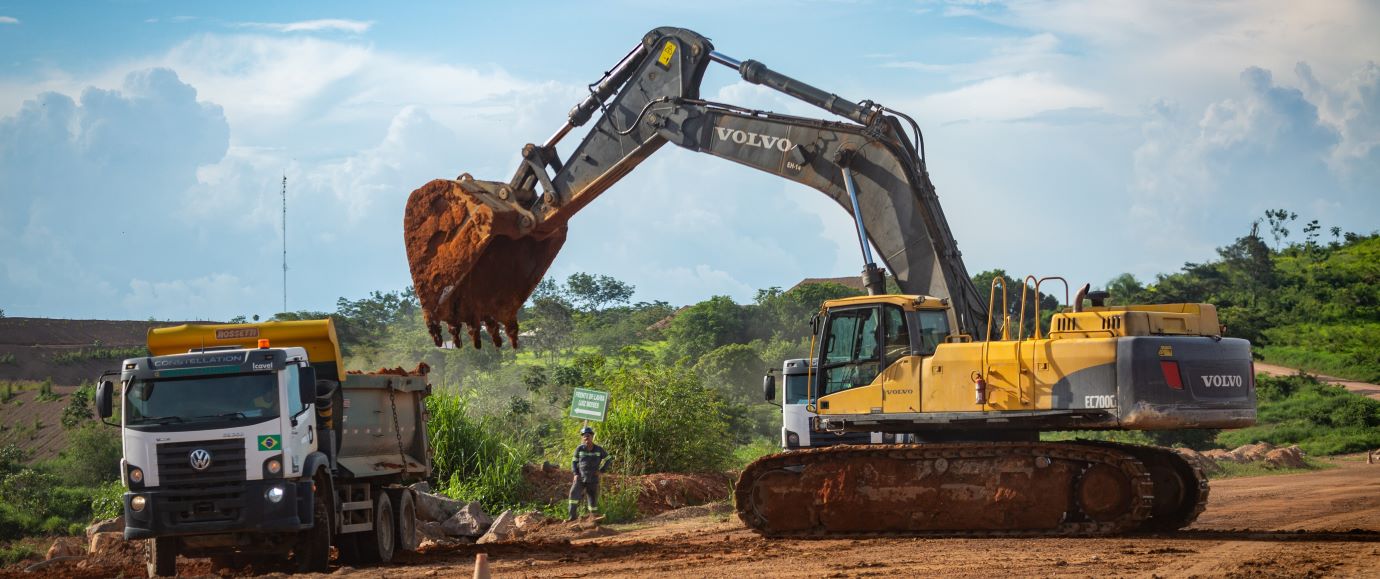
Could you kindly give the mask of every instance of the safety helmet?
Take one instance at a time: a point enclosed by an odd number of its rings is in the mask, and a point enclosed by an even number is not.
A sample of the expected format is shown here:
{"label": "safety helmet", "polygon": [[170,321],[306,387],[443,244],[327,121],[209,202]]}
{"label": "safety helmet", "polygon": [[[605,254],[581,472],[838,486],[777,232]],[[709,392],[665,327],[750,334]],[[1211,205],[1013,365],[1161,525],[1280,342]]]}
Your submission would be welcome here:
{"label": "safety helmet", "polygon": [[580,431],[580,435],[594,435],[594,429],[589,426],[584,426]]}

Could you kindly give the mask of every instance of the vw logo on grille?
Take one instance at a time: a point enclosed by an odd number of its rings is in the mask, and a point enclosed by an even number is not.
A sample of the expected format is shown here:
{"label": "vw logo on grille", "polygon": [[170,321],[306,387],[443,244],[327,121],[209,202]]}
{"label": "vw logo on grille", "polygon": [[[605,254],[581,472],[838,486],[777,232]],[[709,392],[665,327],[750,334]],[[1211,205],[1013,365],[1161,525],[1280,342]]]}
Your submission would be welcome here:
{"label": "vw logo on grille", "polygon": [[203,471],[211,465],[211,454],[206,449],[197,449],[189,453],[189,461],[191,466],[198,471]]}

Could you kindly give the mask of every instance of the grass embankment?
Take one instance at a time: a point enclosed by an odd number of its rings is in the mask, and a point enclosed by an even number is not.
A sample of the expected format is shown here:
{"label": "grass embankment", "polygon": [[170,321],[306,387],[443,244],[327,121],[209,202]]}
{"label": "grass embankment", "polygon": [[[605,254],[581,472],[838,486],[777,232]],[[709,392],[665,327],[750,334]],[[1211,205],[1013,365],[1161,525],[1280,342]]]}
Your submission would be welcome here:
{"label": "grass embankment", "polygon": [[1267,362],[1346,379],[1375,383],[1380,383],[1380,350],[1376,346],[1380,341],[1380,323],[1318,325],[1314,324],[1294,325],[1266,330],[1267,344],[1256,348]]}

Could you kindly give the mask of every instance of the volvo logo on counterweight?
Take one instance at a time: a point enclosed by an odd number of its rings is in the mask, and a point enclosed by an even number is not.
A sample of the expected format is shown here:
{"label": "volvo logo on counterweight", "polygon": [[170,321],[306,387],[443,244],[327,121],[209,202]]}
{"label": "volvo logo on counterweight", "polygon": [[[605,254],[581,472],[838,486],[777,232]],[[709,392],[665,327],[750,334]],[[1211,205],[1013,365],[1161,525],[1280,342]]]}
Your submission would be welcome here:
{"label": "volvo logo on counterweight", "polygon": [[205,471],[211,464],[211,454],[206,449],[197,449],[189,453],[189,460],[191,467],[198,471]]}

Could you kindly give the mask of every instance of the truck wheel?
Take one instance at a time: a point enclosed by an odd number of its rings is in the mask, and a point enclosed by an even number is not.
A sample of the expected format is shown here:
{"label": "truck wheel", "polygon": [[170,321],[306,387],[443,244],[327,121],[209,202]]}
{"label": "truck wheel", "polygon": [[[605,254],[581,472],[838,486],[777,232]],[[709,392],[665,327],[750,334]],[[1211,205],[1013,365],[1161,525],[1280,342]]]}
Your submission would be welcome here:
{"label": "truck wheel", "polygon": [[394,553],[396,535],[394,511],[387,493],[380,490],[376,495],[374,510],[373,529],[360,536],[359,543],[359,553],[362,560],[368,563],[386,563],[390,562]]}
{"label": "truck wheel", "polygon": [[404,551],[415,552],[418,546],[416,535],[416,517],[414,500],[410,490],[405,489],[398,495],[397,522],[397,541],[396,546]]}
{"label": "truck wheel", "polygon": [[150,577],[171,577],[176,576],[176,560],[178,548],[177,538],[173,537],[160,537],[147,540],[147,572]]}
{"label": "truck wheel", "polygon": [[359,550],[359,539],[366,534],[360,533],[353,533],[351,534],[337,535],[335,539],[335,544],[338,554],[338,563],[344,566],[357,566],[361,561]]}
{"label": "truck wheel", "polygon": [[327,502],[326,490],[323,485],[318,485],[318,491],[314,493],[313,508],[313,528],[301,532],[294,550],[293,559],[298,572],[326,572],[329,566],[330,546],[330,508]]}

